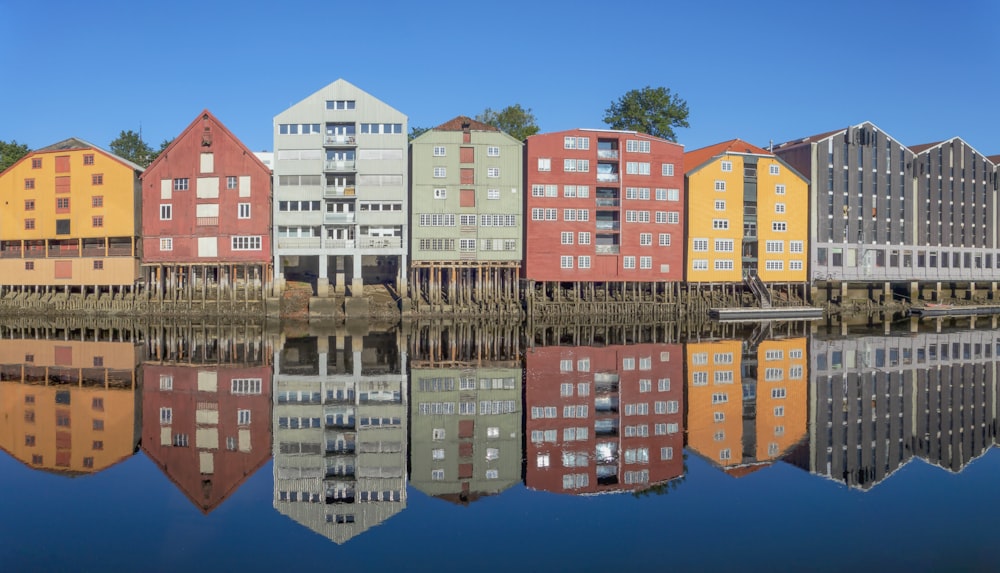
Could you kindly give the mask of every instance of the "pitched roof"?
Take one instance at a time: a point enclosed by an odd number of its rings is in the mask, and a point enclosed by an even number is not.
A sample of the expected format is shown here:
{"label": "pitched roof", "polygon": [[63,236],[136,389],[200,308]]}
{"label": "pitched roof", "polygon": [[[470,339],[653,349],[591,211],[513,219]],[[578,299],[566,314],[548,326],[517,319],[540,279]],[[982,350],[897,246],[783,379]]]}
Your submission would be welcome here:
{"label": "pitched roof", "polygon": [[986,157],[987,159],[996,165],[1000,164],[1000,155],[991,155]]}
{"label": "pitched roof", "polygon": [[470,118],[466,116],[456,116],[456,117],[432,129],[439,131],[464,131],[467,123],[469,129],[475,131],[501,131],[493,126]]}
{"label": "pitched roof", "polygon": [[685,170],[689,171],[693,170],[715,157],[728,153],[732,153],[766,155],[774,155],[766,150],[748,143],[739,139],[733,139],[684,153]]}
{"label": "pitched roof", "polygon": [[781,148],[785,149],[797,146],[798,145],[810,143],[823,140],[831,136],[844,132],[847,128],[843,128],[834,130],[788,141],[774,146],[776,148]]}
{"label": "pitched roof", "polygon": [[144,171],[143,167],[102,148],[79,138],[72,137],[65,140],[35,150],[29,154],[44,153],[63,151],[87,149],[92,149],[100,152],[138,171]]}
{"label": "pitched roof", "polygon": [[907,146],[914,154],[918,154],[926,150],[937,146],[945,142],[943,141],[937,141],[937,142],[915,145]]}
{"label": "pitched roof", "polygon": [[203,109],[189,125],[179,134],[169,144],[146,169],[147,171],[151,170],[164,158],[168,156],[169,152],[201,122],[206,119],[212,121],[214,125],[235,142],[250,156],[264,169],[270,172],[271,168],[268,166],[237,137],[215,116],[207,109]]}

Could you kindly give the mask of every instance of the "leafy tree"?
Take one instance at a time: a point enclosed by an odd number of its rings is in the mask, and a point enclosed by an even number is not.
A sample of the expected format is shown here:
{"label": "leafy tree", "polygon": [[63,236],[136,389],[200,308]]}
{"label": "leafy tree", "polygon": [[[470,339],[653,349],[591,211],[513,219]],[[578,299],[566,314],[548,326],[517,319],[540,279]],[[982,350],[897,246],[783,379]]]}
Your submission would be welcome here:
{"label": "leafy tree", "polygon": [[520,104],[514,104],[498,111],[488,108],[474,118],[478,121],[491,125],[522,141],[528,137],[539,132],[537,121],[530,108],[526,109],[522,108]]}
{"label": "leafy tree", "polygon": [[17,143],[15,139],[8,142],[0,140],[0,171],[1,173],[30,152],[30,150],[27,145]]}
{"label": "leafy tree", "polygon": [[676,141],[675,127],[689,127],[687,119],[689,113],[686,101],[671,93],[670,89],[663,87],[654,88],[647,86],[639,90],[631,90],[610,105],[605,111],[603,121],[613,129],[637,131],[672,141]]}
{"label": "leafy tree", "polygon": [[118,137],[110,142],[109,146],[112,153],[139,165],[146,168],[158,154],[146,142],[142,140],[141,136],[131,130],[126,131],[122,131]]}
{"label": "leafy tree", "polygon": [[409,141],[412,141],[427,131],[428,131],[432,128],[422,127],[417,127],[411,126],[408,138]]}

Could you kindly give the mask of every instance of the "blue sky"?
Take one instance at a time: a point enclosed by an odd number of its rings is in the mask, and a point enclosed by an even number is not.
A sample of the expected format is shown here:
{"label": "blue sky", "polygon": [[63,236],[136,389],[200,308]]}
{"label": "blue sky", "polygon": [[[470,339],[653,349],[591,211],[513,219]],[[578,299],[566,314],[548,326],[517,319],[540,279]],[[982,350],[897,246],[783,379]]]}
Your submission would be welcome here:
{"label": "blue sky", "polygon": [[533,110],[543,131],[602,126],[603,109],[626,91],[648,85],[668,87],[689,103],[691,128],[678,130],[678,141],[691,149],[737,137],[763,146],[870,120],[906,145],[960,136],[984,154],[1000,154],[996,108],[998,45],[994,37],[1000,2],[985,0],[891,2],[872,0],[742,2],[594,1],[557,2],[385,1],[192,2],[0,0],[0,47],[5,58],[0,99],[0,138],[40,147],[74,135],[105,147],[123,129],[139,130],[153,147],[180,132],[204,108],[210,109],[253,150],[272,149],[272,116],[341,76],[408,115],[412,126],[434,126],[455,116],[518,103]]}

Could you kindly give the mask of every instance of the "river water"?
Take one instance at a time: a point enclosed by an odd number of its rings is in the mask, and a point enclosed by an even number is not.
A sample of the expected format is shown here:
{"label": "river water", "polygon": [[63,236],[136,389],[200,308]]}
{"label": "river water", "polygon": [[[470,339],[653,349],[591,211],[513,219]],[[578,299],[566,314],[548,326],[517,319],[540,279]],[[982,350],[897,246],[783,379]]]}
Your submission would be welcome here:
{"label": "river water", "polygon": [[37,324],[23,321],[0,325],[0,500],[0,567],[4,571],[280,571],[333,569],[466,571],[809,570],[996,571],[1000,566],[996,551],[1000,458],[996,450],[1000,331],[965,320],[869,322],[850,327],[827,324],[549,327],[445,322],[384,326],[263,325]]}

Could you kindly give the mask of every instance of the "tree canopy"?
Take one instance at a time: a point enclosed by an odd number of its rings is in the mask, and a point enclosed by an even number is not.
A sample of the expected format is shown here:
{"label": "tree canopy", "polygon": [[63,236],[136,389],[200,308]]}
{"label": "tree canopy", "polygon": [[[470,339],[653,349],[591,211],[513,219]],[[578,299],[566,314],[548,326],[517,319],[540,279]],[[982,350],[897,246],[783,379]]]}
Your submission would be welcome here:
{"label": "tree canopy", "polygon": [[638,90],[631,90],[610,105],[605,111],[604,122],[613,129],[637,131],[672,141],[676,141],[675,127],[689,127],[687,119],[689,113],[686,101],[674,94],[668,88],[647,86]]}
{"label": "tree canopy", "polygon": [[30,152],[29,147],[25,144],[19,144],[15,139],[9,142],[0,140],[0,173],[8,168]]}
{"label": "tree canopy", "polygon": [[112,153],[139,165],[145,168],[151,163],[158,153],[153,150],[150,145],[143,141],[140,135],[132,130],[122,131],[118,137],[110,142],[109,147]]}
{"label": "tree canopy", "polygon": [[476,120],[495,127],[522,141],[528,137],[539,132],[537,121],[530,108],[525,109],[519,104],[513,104],[498,111],[488,108],[476,116]]}
{"label": "tree canopy", "polygon": [[408,138],[409,141],[412,141],[424,133],[430,130],[432,128],[424,127],[417,127],[411,126]]}

